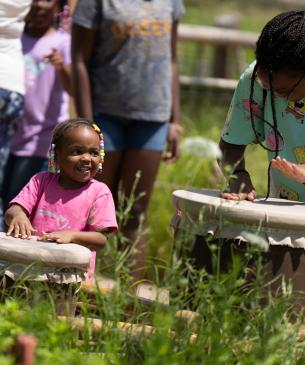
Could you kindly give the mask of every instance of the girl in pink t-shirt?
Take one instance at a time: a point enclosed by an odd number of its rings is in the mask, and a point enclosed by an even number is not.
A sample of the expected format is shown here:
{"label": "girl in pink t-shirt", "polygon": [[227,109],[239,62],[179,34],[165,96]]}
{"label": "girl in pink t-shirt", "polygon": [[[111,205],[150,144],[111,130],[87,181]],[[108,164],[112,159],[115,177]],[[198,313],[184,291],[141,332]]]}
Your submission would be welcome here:
{"label": "girl in pink t-shirt", "polygon": [[94,249],[102,248],[107,240],[104,233],[116,230],[117,226],[114,203],[111,192],[105,184],[92,178],[101,170],[104,159],[104,148],[103,137],[98,127],[87,120],[78,118],[61,123],[55,128],[49,155],[49,172],[41,172],[33,176],[29,182],[22,190],[10,203],[4,217],[7,228],[7,235],[24,238],[30,238],[32,234],[37,235],[39,240],[49,240],[64,244],[73,242]]}

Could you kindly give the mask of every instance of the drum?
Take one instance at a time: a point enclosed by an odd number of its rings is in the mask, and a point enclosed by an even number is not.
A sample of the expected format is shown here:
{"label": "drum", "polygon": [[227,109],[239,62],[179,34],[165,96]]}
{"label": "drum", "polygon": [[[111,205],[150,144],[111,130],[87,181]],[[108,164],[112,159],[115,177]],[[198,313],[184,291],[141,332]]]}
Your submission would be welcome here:
{"label": "drum", "polygon": [[180,237],[192,237],[188,253],[197,267],[204,267],[208,272],[212,271],[211,254],[208,243],[206,238],[210,235],[216,243],[222,242],[221,269],[228,270],[231,258],[231,249],[228,243],[233,243],[237,251],[242,253],[252,239],[264,249],[266,280],[273,281],[273,290],[278,291],[282,284],[282,277],[293,284],[293,291],[305,291],[305,203],[279,199],[269,198],[266,202],[265,198],[258,198],[254,202],[246,201],[233,201],[222,199],[219,191],[204,189],[191,189],[173,191],[173,202],[176,208],[176,213],[171,221],[175,231],[175,247]]}
{"label": "drum", "polygon": [[76,244],[58,244],[54,242],[46,241],[37,241],[36,237],[29,239],[24,239],[7,236],[4,232],[0,232],[0,265],[7,275],[14,279],[27,277],[32,280],[45,280],[62,283],[80,282],[84,277],[84,273],[90,268],[91,252],[87,247]]}

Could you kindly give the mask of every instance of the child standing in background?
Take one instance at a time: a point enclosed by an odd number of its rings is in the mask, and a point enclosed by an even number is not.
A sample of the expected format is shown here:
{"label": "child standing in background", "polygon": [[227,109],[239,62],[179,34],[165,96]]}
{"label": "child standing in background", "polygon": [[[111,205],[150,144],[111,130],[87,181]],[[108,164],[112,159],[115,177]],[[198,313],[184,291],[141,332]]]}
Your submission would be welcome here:
{"label": "child standing in background", "polygon": [[[125,226],[121,228],[130,247],[137,242],[134,270],[134,278],[139,279],[145,266],[147,246],[145,233],[139,235],[139,228],[143,226],[143,233],[146,232],[146,213],[161,161],[175,162],[179,156],[180,123],[179,80],[176,44],[178,23],[184,13],[184,0],[156,0],[152,1],[136,0],[78,0],[72,19],[72,73],[74,89],[75,104],[78,116],[93,119],[102,126],[105,137],[107,157],[104,175],[96,177],[106,182],[118,202],[119,184],[127,198],[133,194],[139,198],[132,207],[129,218]],[[140,171],[141,175],[135,188],[135,176]]]}
{"label": "child standing in background", "polygon": [[23,108],[24,90],[24,67],[20,39],[24,26],[26,16],[30,8],[31,0],[1,0],[0,5],[0,182],[3,178],[3,168],[8,155],[10,139],[15,132]]}
{"label": "child standing in background", "polygon": [[56,14],[60,12],[65,4],[64,0],[33,0],[31,8],[26,20],[25,29],[22,38],[22,44],[25,64],[26,80],[26,91],[24,103],[24,114],[12,141],[10,155],[5,170],[2,191],[4,211],[7,207],[9,202],[23,187],[35,173],[47,169],[47,156],[53,130],[56,124],[68,118],[70,83],[70,36],[67,32],[56,28]]}
{"label": "child standing in background", "polygon": [[15,198],[10,202],[10,206],[5,213],[5,221],[8,227],[7,234],[15,237],[28,238],[33,234],[37,236],[42,240],[50,240],[59,243],[75,243],[92,248],[102,248],[106,242],[106,238],[102,232],[111,232],[117,229],[115,210],[112,195],[108,187],[103,183],[92,178],[101,170],[104,159],[104,146],[103,137],[97,126],[84,119],[72,119],[60,124],[55,128],[50,152],[49,167],[52,172],[41,172],[33,176],[29,182]]}

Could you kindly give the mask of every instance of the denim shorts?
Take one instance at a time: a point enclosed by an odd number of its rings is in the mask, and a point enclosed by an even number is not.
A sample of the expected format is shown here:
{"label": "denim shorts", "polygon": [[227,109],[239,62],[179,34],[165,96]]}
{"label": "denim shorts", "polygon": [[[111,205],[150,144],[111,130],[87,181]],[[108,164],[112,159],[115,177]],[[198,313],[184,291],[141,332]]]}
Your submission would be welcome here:
{"label": "denim shorts", "polygon": [[102,114],[97,114],[94,119],[95,122],[99,127],[104,135],[105,151],[111,151],[127,149],[137,149],[153,151],[164,151],[166,145],[168,130],[168,122],[156,122],[152,121],[136,120]]}

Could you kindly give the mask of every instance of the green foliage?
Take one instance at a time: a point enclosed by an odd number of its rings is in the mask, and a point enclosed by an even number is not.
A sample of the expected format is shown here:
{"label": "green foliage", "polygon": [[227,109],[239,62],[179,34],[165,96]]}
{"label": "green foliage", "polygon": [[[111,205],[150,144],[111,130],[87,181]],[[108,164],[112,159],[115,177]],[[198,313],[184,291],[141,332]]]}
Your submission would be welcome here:
{"label": "green foliage", "polygon": [[[149,306],[139,302],[129,294],[128,285],[118,282],[118,288],[109,294],[99,294],[94,302],[97,307],[93,312],[86,304],[92,302],[89,295],[82,294],[80,300],[84,303],[80,314],[85,318],[97,318],[103,320],[103,330],[95,332],[87,321],[83,331],[73,329],[68,322],[57,320],[51,303],[52,291],[45,296],[45,285],[36,285],[28,291],[25,301],[11,294],[11,299],[0,305],[0,342],[3,355],[3,364],[11,364],[9,354],[17,334],[22,333],[35,334],[38,343],[36,352],[37,364],[82,365],[102,364],[151,365],[162,363],[169,364],[241,364],[250,365],[269,364],[273,365],[282,364],[292,365],[305,363],[304,344],[297,340],[298,331],[303,319],[303,313],[293,307],[293,297],[289,285],[282,285],[283,294],[277,297],[273,297],[264,283],[264,267],[259,246],[255,245],[244,251],[243,255],[232,255],[230,270],[223,270],[219,258],[222,253],[223,243],[210,241],[208,245],[212,254],[212,271],[198,270],[194,268],[192,259],[188,258],[187,251],[194,237],[189,234],[182,234],[177,241],[171,263],[166,269],[165,274],[159,285],[169,288],[171,296],[170,304],[166,306],[157,303]],[[152,326],[156,329],[150,334],[142,332],[134,333],[118,330],[116,323],[121,321]],[[189,309],[196,310],[197,316],[188,323],[177,316],[176,312],[181,309]],[[289,321],[293,312],[295,316],[293,322]],[[77,342],[78,337],[82,339],[82,343]]]}

